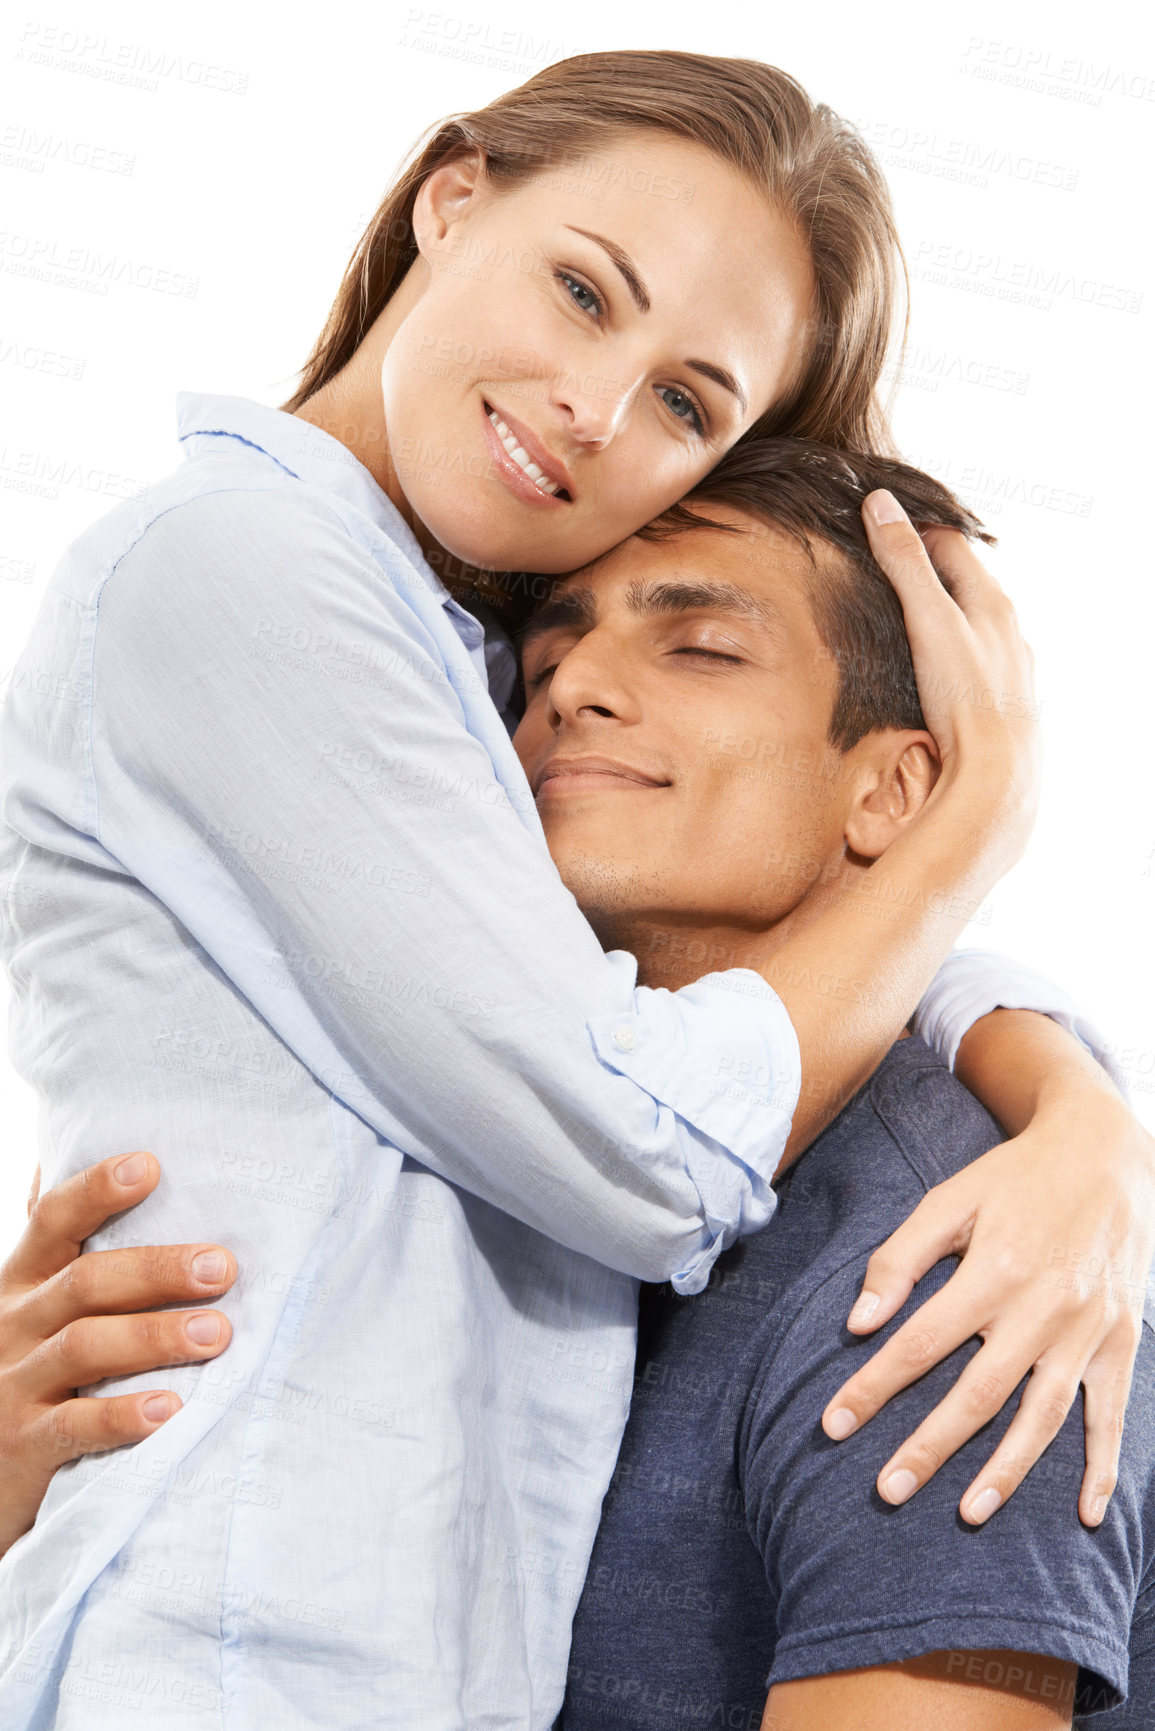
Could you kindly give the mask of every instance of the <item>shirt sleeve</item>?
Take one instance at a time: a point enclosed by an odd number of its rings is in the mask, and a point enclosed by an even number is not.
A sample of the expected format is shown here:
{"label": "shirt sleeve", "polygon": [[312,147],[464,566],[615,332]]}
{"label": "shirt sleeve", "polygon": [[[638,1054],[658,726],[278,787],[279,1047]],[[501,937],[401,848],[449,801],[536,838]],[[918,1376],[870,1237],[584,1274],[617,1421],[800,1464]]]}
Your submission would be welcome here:
{"label": "shirt sleeve", "polygon": [[953,950],[940,967],[918,1007],[913,1020],[914,1031],[945,1060],[952,1071],[963,1036],[979,1019],[997,1008],[1024,1009],[1047,1015],[1073,1035],[1106,1071],[1126,1098],[1126,1079],[1114,1059],[1112,1047],[1084,1015],[1071,997],[1044,975],[996,951],[976,950]]}
{"label": "shirt sleeve", "polygon": [[496,716],[487,747],[469,728],[478,703],[493,708],[472,660],[445,623],[442,602],[399,553],[392,567],[357,542],[333,509],[305,492],[222,493],[173,508],[147,529],[104,584],[93,653],[91,752],[99,841],[116,862],[154,893],[318,1080],[402,1152],[573,1249],[633,1275],[699,1291],[720,1248],[769,1219],[775,1200],[770,1180],[786,1141],[801,1079],[796,1035],[780,1000],[754,972],[715,973],[676,993],[638,988],[633,957],[604,953],[552,864],[519,768]]}
{"label": "shirt sleeve", "polygon": [[[1133,1383],[1118,1486],[1102,1526],[1092,1533],[1078,1521],[1077,1504],[1085,1457],[1082,1400],[1079,1396],[1059,1434],[1007,1504],[980,1530],[967,1527],[956,1511],[962,1494],[998,1445],[1016,1410],[1021,1387],[992,1423],[968,1441],[909,1503],[891,1508],[873,1489],[879,1468],[953,1386],[980,1342],[968,1342],[913,1387],[900,1391],[858,1434],[835,1446],[820,1433],[815,1418],[861,1361],[861,1347],[845,1334],[844,1322],[866,1266],[867,1250],[819,1285],[760,1367],[738,1435],[737,1457],[749,1531],[761,1555],[777,1613],[777,1638],[769,1683],[887,1664],[939,1649],[962,1655],[987,1648],[1039,1655],[1034,1693],[1057,1690],[1057,1675],[1045,1687],[1046,1657],[1075,1661],[1081,1667],[1074,1706],[1081,1713],[1113,1706],[1127,1693],[1129,1625],[1138,1575],[1149,1544],[1151,1474],[1147,1427],[1155,1393],[1155,1350],[1146,1327]],[[872,1351],[950,1278],[954,1262],[938,1263],[871,1347]]]}

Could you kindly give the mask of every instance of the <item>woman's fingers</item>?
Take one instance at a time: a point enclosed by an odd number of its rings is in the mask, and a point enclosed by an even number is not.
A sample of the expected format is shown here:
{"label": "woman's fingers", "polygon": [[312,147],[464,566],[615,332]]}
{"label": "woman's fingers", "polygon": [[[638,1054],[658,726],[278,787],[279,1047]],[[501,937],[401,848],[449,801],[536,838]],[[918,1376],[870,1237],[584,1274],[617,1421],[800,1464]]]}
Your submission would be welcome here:
{"label": "woman's fingers", "polygon": [[869,1333],[890,1320],[906,1301],[918,1281],[944,1256],[961,1253],[968,1243],[974,1219],[974,1207],[968,1196],[947,1181],[928,1192],[908,1218],[881,1244],[868,1261],[859,1295],[848,1317],[847,1326],[852,1332]]}
{"label": "woman's fingers", "polygon": [[917,617],[921,620],[927,604],[937,607],[942,618],[948,617],[951,598],[942,584],[923,539],[893,495],[883,489],[870,493],[864,502],[863,517],[872,552],[906,607],[907,600],[918,603]]}
{"label": "woman's fingers", "polygon": [[165,1304],[202,1302],[227,1290],[236,1278],[236,1262],[229,1252],[217,1245],[191,1245],[138,1247],[88,1253],[69,1262],[55,1275],[27,1293],[19,1302],[10,1324],[14,1336],[22,1335],[30,1347],[82,1317],[153,1310]]}
{"label": "woman's fingers", "polygon": [[958,531],[928,529],[920,536],[888,491],[876,491],[864,501],[863,518],[874,557],[898,595],[902,607],[924,717],[938,744],[943,768],[936,794],[940,794],[962,775],[971,781],[972,793],[963,809],[979,817],[979,831],[1010,866],[1018,856],[1032,825],[1040,768],[1032,660],[1009,599]]}
{"label": "woman's fingers", "polygon": [[[823,1413],[822,1424],[827,1436],[842,1441],[875,1416],[895,1394],[912,1384],[978,1332],[980,1326],[964,1272],[960,1271],[938,1292],[920,1306],[895,1334],[840,1388]],[[1018,1370],[1017,1381],[1029,1366],[1029,1361]],[[975,1430],[985,1419],[976,1421]]]}
{"label": "woman's fingers", "polygon": [[111,1156],[53,1187],[36,1201],[24,1234],[0,1271],[0,1292],[12,1291],[13,1287],[32,1286],[52,1276],[79,1255],[81,1245],[112,1216],[140,1202],[155,1188],[160,1176],[160,1164],[151,1153],[138,1152]]}
{"label": "woman's fingers", "polygon": [[[994,1338],[972,1359],[954,1387],[879,1472],[877,1486],[883,1499],[893,1504],[903,1503],[923,1487],[956,1451],[998,1414],[1021,1382],[1026,1370],[1021,1351],[1008,1353]],[[980,1525],[1011,1495],[1061,1429],[1078,1389],[1078,1374],[1067,1368],[1050,1368],[1043,1359],[1028,1382],[1016,1414],[1003,1439],[961,1499],[960,1510],[967,1522]]]}
{"label": "woman's fingers", "polygon": [[81,1387],[114,1377],[143,1373],[161,1367],[207,1360],[222,1351],[232,1336],[228,1319],[216,1310],[197,1310],[189,1312],[162,1312],[142,1315],[83,1318],[69,1324],[7,1371],[7,1378],[29,1399],[48,1402]]}
{"label": "woman's fingers", "polygon": [[1131,1319],[1128,1329],[1116,1331],[1117,1337],[1102,1347],[1084,1374],[1085,1470],[1079,1497],[1079,1515],[1085,1524],[1092,1527],[1100,1525],[1117,1481],[1119,1455],[1134,1364],[1143,1325]]}

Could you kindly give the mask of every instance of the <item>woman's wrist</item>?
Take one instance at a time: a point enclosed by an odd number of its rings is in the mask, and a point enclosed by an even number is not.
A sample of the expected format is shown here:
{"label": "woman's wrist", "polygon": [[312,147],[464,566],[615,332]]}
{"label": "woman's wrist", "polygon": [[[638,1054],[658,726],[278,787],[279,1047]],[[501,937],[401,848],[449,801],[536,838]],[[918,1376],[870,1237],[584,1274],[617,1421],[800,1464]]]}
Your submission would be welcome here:
{"label": "woman's wrist", "polygon": [[1089,1111],[1135,1122],[1107,1074],[1076,1037],[1045,1014],[1031,1010],[998,1008],[976,1021],[961,1040],[955,1062],[955,1074],[1013,1137],[1044,1119],[1058,1130],[1075,1115]]}

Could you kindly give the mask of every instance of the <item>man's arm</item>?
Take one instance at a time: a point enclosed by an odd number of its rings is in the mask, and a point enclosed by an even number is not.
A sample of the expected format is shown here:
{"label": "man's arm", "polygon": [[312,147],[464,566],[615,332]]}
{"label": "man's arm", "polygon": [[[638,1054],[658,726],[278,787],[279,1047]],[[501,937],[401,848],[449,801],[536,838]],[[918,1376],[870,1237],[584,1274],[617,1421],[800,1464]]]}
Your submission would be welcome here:
{"label": "man's arm", "polygon": [[988,1650],[933,1653],[900,1663],[780,1683],[770,1689],[760,1731],[932,1731],[1062,1731],[1071,1724],[1077,1666],[1041,1655]]}
{"label": "man's arm", "polygon": [[[184,1244],[79,1254],[83,1241],[115,1214],[142,1201],[158,1184],[161,1169],[154,1155],[115,1155],[67,1180],[38,1199],[38,1175],[29,1202],[29,1225],[0,1270],[0,1438],[3,1442],[3,1495],[0,1499],[0,1555],[31,1526],[54,1471],[67,1460],[139,1442],[159,1428],[183,1404],[175,1392],[158,1389],[110,1398],[76,1398],[77,1387],[158,1367],[207,1361],[225,1350],[232,1328],[222,1312],[204,1307],[227,1291],[238,1273],[234,1256],[218,1244]],[[141,1307],[175,1303],[198,1307],[130,1315]]]}

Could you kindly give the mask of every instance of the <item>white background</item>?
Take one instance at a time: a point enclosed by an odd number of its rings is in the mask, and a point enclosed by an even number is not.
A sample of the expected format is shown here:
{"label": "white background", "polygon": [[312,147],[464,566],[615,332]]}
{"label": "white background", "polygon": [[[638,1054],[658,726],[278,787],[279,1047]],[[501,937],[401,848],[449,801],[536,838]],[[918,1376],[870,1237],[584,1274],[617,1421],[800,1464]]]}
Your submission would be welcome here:
{"label": "white background", "polygon": [[[1145,369],[1155,297],[1148,181],[1155,122],[1155,40],[1138,36],[1139,6],[869,5],[853,0],[767,9],[604,0],[544,8],[454,0],[458,10],[338,0],[294,14],[249,0],[209,0],[180,11],[121,0],[20,2],[0,30],[0,681],[6,684],[45,584],[65,544],[121,496],[174,467],[173,393],[199,388],[282,402],[326,311],[357,236],[414,137],[447,112],[474,108],[563,55],[612,47],[673,47],[771,60],[864,129],[890,177],[912,273],[910,360],[895,419],[903,451],[953,484],[1001,537],[992,565],[1013,596],[1037,652],[1048,760],[1044,807],[1029,857],[996,891],[964,941],[998,946],[1053,973],[1109,1031],[1141,1115],[1155,1128],[1155,1016],[1151,984],[1155,914],[1155,817],[1151,788],[1150,378]],[[16,1234],[35,1157],[35,1103],[6,1068],[0,1071],[0,1246]]]}

